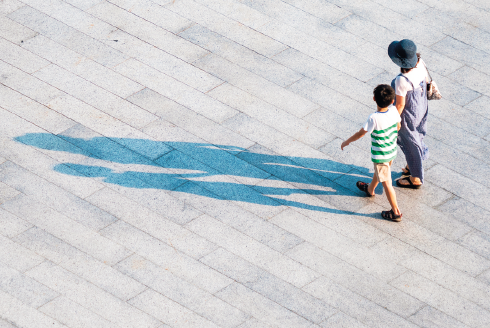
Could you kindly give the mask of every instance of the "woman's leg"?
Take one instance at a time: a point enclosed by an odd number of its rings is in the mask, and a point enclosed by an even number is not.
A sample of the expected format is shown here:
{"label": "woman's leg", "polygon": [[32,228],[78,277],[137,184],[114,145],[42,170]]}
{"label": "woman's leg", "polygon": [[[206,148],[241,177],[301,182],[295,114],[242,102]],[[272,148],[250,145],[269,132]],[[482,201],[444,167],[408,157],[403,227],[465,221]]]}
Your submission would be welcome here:
{"label": "woman's leg", "polygon": [[[407,161],[407,168],[409,168],[411,176],[410,178],[413,184],[418,185],[423,184],[423,165],[422,154],[421,150],[415,142],[413,136],[408,133],[404,133],[400,131],[398,140],[398,144],[400,148],[404,154]],[[408,181],[399,180],[398,183],[405,185],[409,185]]]}

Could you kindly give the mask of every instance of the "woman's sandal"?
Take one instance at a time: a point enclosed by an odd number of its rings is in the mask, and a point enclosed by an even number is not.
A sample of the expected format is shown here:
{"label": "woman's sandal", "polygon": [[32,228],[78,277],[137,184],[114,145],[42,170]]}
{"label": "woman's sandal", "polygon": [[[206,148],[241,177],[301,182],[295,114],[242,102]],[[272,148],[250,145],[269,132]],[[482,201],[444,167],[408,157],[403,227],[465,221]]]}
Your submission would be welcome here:
{"label": "woman's sandal", "polygon": [[373,197],[374,195],[375,194],[371,195],[368,191],[368,188],[369,184],[359,181],[356,184],[356,185],[361,191],[365,192],[368,197]]}
{"label": "woman's sandal", "polygon": [[388,211],[383,211],[382,210],[381,215],[383,219],[398,222],[400,222],[402,218],[402,214],[398,215],[396,215],[392,209]]}
{"label": "woman's sandal", "polygon": [[411,174],[409,167],[408,169],[408,164],[405,168],[402,168],[402,176],[410,176]]}
{"label": "woman's sandal", "polygon": [[[411,180],[410,176],[408,176],[395,181],[398,187],[412,189],[420,189],[422,186],[422,184],[413,184],[413,182]],[[407,184],[402,184],[399,182],[403,180],[407,181],[409,182],[408,186]]]}

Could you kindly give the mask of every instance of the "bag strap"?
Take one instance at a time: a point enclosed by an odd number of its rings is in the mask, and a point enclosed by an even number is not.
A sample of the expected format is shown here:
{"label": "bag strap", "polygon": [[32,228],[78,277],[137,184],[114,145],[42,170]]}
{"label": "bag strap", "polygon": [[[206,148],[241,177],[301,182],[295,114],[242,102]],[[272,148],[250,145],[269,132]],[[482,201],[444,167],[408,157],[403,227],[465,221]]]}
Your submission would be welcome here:
{"label": "bag strap", "polygon": [[424,67],[425,67],[427,72],[430,79],[430,83],[429,81],[430,84],[433,80],[429,71],[426,65],[425,66],[425,61],[424,63]]}

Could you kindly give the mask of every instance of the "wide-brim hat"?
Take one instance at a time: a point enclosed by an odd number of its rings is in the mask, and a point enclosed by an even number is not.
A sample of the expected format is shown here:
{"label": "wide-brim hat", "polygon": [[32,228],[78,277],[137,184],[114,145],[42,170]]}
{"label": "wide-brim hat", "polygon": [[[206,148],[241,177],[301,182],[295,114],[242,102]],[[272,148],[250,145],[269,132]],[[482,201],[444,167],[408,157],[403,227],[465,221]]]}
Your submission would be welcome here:
{"label": "wide-brim hat", "polygon": [[414,42],[408,39],[404,39],[400,41],[394,41],[389,45],[388,50],[388,54],[394,63],[403,68],[412,68],[416,66],[418,61],[417,54],[417,48]]}

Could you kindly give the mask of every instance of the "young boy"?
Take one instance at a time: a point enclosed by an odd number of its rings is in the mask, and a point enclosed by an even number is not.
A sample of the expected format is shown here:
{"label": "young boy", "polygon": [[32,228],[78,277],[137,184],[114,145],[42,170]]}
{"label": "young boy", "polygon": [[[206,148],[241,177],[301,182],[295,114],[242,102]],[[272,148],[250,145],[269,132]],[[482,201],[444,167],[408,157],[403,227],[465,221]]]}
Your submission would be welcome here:
{"label": "young boy", "polygon": [[364,126],[341,145],[342,150],[351,143],[361,138],[367,133],[371,133],[371,157],[374,164],[374,173],[373,178],[370,184],[358,181],[356,185],[360,190],[365,192],[370,197],[374,196],[374,191],[379,182],[381,182],[386,193],[389,202],[392,208],[390,211],[382,211],[381,215],[385,219],[400,222],[402,215],[397,204],[396,197],[391,178],[391,165],[397,154],[397,138],[401,120],[400,116],[396,108],[392,105],[395,98],[395,92],[390,85],[380,84],[374,90],[374,100],[377,104],[377,112],[370,115]]}

